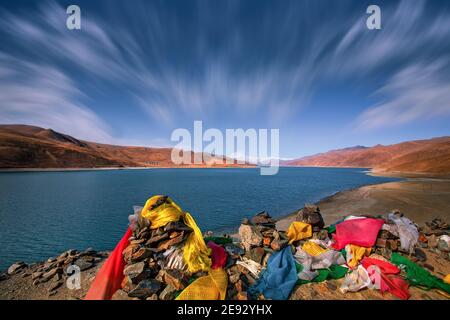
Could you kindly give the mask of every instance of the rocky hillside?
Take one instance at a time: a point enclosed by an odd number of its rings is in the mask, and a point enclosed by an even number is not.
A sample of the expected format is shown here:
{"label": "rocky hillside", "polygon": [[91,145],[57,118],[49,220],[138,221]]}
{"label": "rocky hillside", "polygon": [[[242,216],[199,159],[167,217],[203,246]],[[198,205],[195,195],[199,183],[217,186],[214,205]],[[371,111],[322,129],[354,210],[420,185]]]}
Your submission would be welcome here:
{"label": "rocky hillside", "polygon": [[377,145],[373,147],[364,147],[360,146],[336,150],[305,157],[286,162],[285,164],[289,166],[306,166],[329,167],[355,167],[372,168],[374,172],[395,172],[435,174],[439,175],[444,174],[450,174],[450,137],[440,137],[427,140],[422,140],[412,141],[391,145]]}
{"label": "rocky hillside", "polygon": [[[111,167],[175,167],[171,160],[171,148],[152,148],[119,146],[103,144],[79,140],[68,135],[57,132],[51,129],[44,129],[39,127],[23,125],[0,125],[0,168],[88,168]],[[236,164],[227,165],[223,158],[219,158],[222,163],[214,165],[222,167],[229,166],[240,166]],[[208,162],[197,166],[214,166]],[[194,153],[190,152],[192,157]]]}

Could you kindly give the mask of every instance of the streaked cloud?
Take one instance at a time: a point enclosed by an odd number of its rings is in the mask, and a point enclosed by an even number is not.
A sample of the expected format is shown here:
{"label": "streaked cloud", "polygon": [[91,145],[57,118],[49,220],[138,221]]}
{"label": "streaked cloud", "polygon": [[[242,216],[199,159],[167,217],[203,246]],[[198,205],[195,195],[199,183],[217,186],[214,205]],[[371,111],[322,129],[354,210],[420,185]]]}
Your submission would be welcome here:
{"label": "streaked cloud", "polygon": [[0,54],[0,64],[7,78],[0,75],[0,118],[2,123],[28,124],[51,128],[58,131],[68,133],[82,139],[90,139],[96,141],[112,142],[113,140],[110,134],[110,128],[90,109],[78,100],[84,96],[66,75],[51,66],[41,65],[21,61],[13,57]]}
{"label": "streaked cloud", "polygon": [[106,142],[133,141],[139,144],[139,139],[117,136],[117,124],[106,119],[97,97],[120,95],[124,101],[112,110],[126,121],[128,114],[146,115],[151,123],[153,141],[166,141],[170,130],[196,120],[207,120],[212,126],[224,123],[250,127],[295,127],[307,108],[319,108],[313,104],[314,97],[331,94],[321,88],[324,83],[345,84],[347,90],[364,85],[369,103],[362,101],[366,108],[352,110],[350,122],[358,129],[376,129],[389,126],[393,117],[398,118],[398,125],[413,122],[425,115],[430,118],[448,115],[449,64],[445,57],[449,53],[450,17],[448,6],[439,7],[424,1],[390,3],[382,3],[382,30],[370,31],[365,26],[365,7],[350,1],[331,2],[287,1],[280,5],[273,1],[230,1],[223,2],[199,1],[180,2],[152,1],[134,1],[131,6],[120,2],[82,2],[82,31],[76,32],[65,29],[66,11],[60,3],[53,1],[40,2],[37,10],[0,11],[0,36],[5,40],[0,46],[0,116],[3,122],[23,122],[50,127],[82,138]]}
{"label": "streaked cloud", "polygon": [[335,50],[333,71],[349,77],[367,80],[373,78],[382,83],[370,96],[380,101],[374,105],[370,106],[357,117],[354,123],[355,129],[366,131],[399,126],[421,120],[450,115],[450,101],[449,97],[450,79],[450,41],[450,30],[449,26],[450,14],[449,10],[439,10],[433,13],[427,10],[427,1],[400,1],[396,7],[382,8],[383,29],[368,35],[362,20],[357,21],[344,36]]}
{"label": "streaked cloud", "polygon": [[368,109],[362,113],[356,122],[356,127],[360,130],[369,130],[402,125],[417,120],[423,121],[434,117],[445,116],[450,116],[450,81],[446,77],[442,75],[442,71],[449,67],[449,61],[441,59],[426,65],[419,64],[406,67],[398,72],[381,88],[376,92],[376,96],[380,96],[385,101]]}

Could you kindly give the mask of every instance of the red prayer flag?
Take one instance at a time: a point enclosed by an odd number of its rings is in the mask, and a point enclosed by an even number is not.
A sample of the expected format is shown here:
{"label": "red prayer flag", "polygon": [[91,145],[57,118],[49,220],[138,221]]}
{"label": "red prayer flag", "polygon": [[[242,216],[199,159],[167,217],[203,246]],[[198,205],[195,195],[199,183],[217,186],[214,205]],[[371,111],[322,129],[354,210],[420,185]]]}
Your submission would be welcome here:
{"label": "red prayer flag", "polygon": [[121,283],[124,277],[123,272],[125,264],[122,254],[123,250],[129,245],[129,239],[132,235],[132,231],[129,227],[125,234],[101,268],[93,282],[84,300],[110,300],[114,293],[121,288]]}
{"label": "red prayer flag", "polygon": [[380,230],[384,222],[382,219],[364,218],[360,219],[353,219],[344,221],[336,225],[336,232],[333,236],[334,242],[332,246],[337,250],[341,250],[348,244],[352,244],[364,247],[371,247],[375,244],[379,230]]}

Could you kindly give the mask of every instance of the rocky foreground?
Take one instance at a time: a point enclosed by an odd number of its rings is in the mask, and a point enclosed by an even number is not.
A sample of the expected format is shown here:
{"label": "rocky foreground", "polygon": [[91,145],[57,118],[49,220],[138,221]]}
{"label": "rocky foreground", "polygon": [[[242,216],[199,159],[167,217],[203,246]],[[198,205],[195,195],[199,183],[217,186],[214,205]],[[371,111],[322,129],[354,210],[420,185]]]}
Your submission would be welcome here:
{"label": "rocky foreground", "polygon": [[[182,223],[175,222],[154,230],[142,225],[135,233],[123,254],[126,265],[124,271],[125,277],[121,288],[114,294],[113,299],[172,300],[195,279],[204,276],[206,272],[188,273],[181,258],[180,247],[192,230]],[[260,273],[266,266],[271,255],[289,245],[294,251],[312,239],[319,243],[331,239],[331,228],[325,228],[319,208],[309,206],[299,211],[295,220],[310,224],[313,228],[312,236],[289,244],[286,232],[277,230],[273,219],[264,211],[249,220],[245,219],[239,229],[239,237],[215,237],[210,233],[205,234],[205,242],[213,242],[225,250],[227,257],[224,267],[228,275],[228,284],[226,299],[235,300],[245,300],[250,299],[249,289],[257,280]],[[97,252],[91,248],[84,251],[70,250],[46,261],[29,265],[22,262],[15,263],[4,273],[0,275],[0,299],[83,299],[98,271],[110,252]],[[376,243],[371,249],[370,257],[389,260],[394,252],[400,253],[441,280],[450,273],[450,250],[448,241],[449,225],[440,219],[435,219],[421,226],[417,226],[419,237],[412,252],[406,252],[402,249],[399,237],[386,230],[380,230]],[[292,291],[289,298],[293,300],[308,299],[399,299],[390,293],[366,288],[353,292],[343,292],[341,288],[344,278],[297,284]],[[410,299],[448,299],[449,295],[436,289],[426,290],[410,285],[409,289]],[[73,275],[73,266],[80,270],[79,287],[75,286]],[[265,299],[262,295],[257,299]]]}
{"label": "rocky foreground", "polygon": [[[88,249],[82,252],[73,249],[62,253],[57,257],[53,257],[45,261],[28,265],[23,262],[18,262],[10,266],[6,272],[0,275],[0,299],[17,300],[31,299],[33,300],[50,299],[54,300],[75,299],[82,299],[85,295],[98,270],[109,255],[109,252],[98,252],[92,249]],[[80,284],[79,288],[72,285],[69,277],[73,272],[69,267],[73,265],[80,269]]]}

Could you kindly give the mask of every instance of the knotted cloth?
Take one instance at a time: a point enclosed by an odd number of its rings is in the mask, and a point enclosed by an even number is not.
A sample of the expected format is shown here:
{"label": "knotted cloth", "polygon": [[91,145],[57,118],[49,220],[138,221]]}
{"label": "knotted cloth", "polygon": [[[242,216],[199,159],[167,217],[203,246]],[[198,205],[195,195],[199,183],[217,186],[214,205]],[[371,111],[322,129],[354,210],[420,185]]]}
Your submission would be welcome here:
{"label": "knotted cloth", "polygon": [[289,239],[289,244],[293,243],[293,242],[307,238],[310,238],[312,235],[312,227],[310,224],[302,222],[297,221],[293,221],[290,225],[287,232],[287,235]]}
{"label": "knotted cloth", "polygon": [[176,300],[224,300],[226,296],[226,292],[228,283],[228,275],[226,271],[220,268],[218,269],[212,269],[209,271],[209,275],[198,278],[182,291]]}
{"label": "knotted cloth", "polygon": [[166,225],[171,222],[175,222],[182,219],[185,224],[190,227],[193,231],[186,240],[183,251],[184,251],[183,256],[188,267],[188,271],[192,273],[200,271],[208,271],[211,267],[210,250],[206,245],[201,232],[191,215],[187,212],[183,212],[181,208],[169,197],[160,195],[149,198],[141,212],[141,217],[142,217],[150,221],[150,228],[155,229]]}

